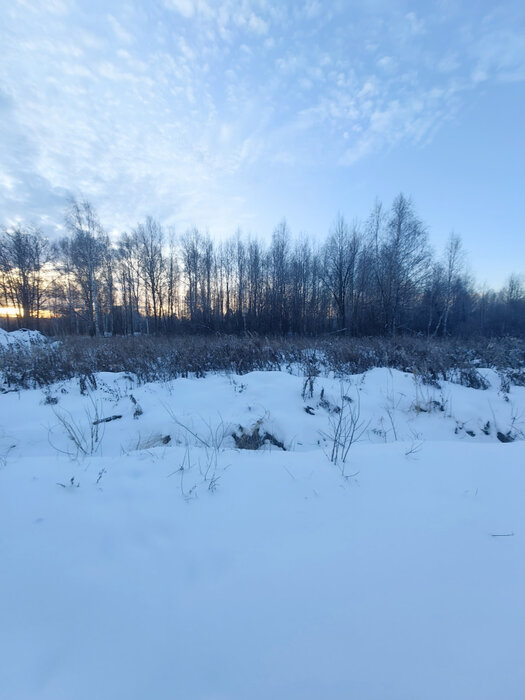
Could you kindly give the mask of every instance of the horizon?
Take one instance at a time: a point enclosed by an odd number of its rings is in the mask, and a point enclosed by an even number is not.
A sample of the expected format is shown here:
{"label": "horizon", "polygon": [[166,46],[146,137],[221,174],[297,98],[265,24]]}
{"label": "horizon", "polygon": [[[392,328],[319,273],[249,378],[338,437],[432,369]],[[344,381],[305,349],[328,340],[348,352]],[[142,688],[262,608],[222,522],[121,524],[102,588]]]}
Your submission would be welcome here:
{"label": "horizon", "polygon": [[5,156],[0,166],[2,224],[36,224],[52,239],[60,234],[68,197],[84,197],[94,205],[102,222],[112,233],[129,229],[149,214],[179,233],[194,225],[219,240],[233,235],[237,228],[266,242],[279,221],[285,218],[295,238],[301,233],[322,241],[339,211],[348,221],[365,219],[376,197],[389,207],[398,191],[410,196],[439,256],[452,230],[461,237],[476,285],[501,288],[512,273],[522,274],[525,255],[524,216],[521,203],[525,171],[525,144],[522,121],[525,104],[525,11],[518,2],[459,4],[443,0],[429,9],[426,3],[376,0],[349,11],[343,2],[286,4],[263,0],[125,2],[93,3],[50,0],[43,8],[20,1],[3,5],[4,26],[0,33],[6,51],[0,65],[1,140]]}

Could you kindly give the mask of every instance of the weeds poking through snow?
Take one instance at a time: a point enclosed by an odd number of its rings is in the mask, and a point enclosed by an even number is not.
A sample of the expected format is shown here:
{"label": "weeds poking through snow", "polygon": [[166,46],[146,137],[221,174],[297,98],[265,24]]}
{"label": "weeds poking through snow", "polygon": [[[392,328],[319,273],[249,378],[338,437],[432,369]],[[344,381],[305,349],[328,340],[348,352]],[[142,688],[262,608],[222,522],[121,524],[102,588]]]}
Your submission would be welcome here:
{"label": "weeds poking through snow", "polygon": [[49,439],[51,445],[58,451],[67,454],[73,458],[92,455],[96,453],[100,447],[103,438],[105,421],[101,420],[99,406],[90,394],[89,397],[91,406],[85,409],[86,422],[81,422],[74,418],[70,411],[53,409],[55,415],[73,447],[73,450],[64,450],[59,448]]}
{"label": "weeds poking through snow", "polygon": [[415,457],[421,450],[423,446],[423,442],[421,441],[413,441],[410,446],[405,452],[405,456],[408,457]]}
{"label": "weeds poking through snow", "polygon": [[[386,412],[390,421],[394,437],[394,439],[397,443],[398,437],[396,427],[391,410],[387,408]],[[385,443],[386,441],[386,432],[385,434]]]}
{"label": "weeds poking through snow", "polygon": [[486,435],[490,435],[491,430],[491,426],[490,421],[488,421],[481,427],[481,431]]}
{"label": "weeds poking through snow", "polygon": [[356,401],[349,400],[349,388],[341,382],[340,389],[340,401],[336,410],[331,413],[329,420],[329,431],[321,434],[328,442],[330,447],[329,458],[332,463],[339,466],[342,476],[346,478],[345,465],[352,445],[359,441],[370,425],[370,421],[366,422],[360,418],[361,413],[360,394],[356,389]]}
{"label": "weeds poking through snow", "polygon": [[178,470],[175,473],[180,473],[180,489],[183,497],[186,502],[193,500],[197,497],[196,489],[198,484],[194,483],[189,489],[185,487],[184,480],[185,474],[189,472],[193,466],[190,459],[190,450],[187,448],[182,462]]}
{"label": "weeds poking through snow", "polygon": [[61,482],[57,482],[57,485],[65,489],[68,488],[68,489],[79,488],[81,483],[75,482],[75,478],[76,477],[72,476],[68,484],[65,484]]}
{"label": "weeds poking through snow", "polygon": [[[415,388],[415,399],[412,408],[417,413],[431,413],[435,411],[445,412],[446,408],[447,402],[442,393],[439,394],[439,399],[436,399],[435,391],[433,391],[434,385],[429,386],[428,384],[420,374],[413,372]],[[442,388],[438,385],[438,389]]]}
{"label": "weeds poking through snow", "polygon": [[302,397],[305,401],[307,397],[313,399],[315,379],[320,375],[319,362],[316,354],[314,350],[310,353],[307,353],[304,361],[304,377],[305,375],[302,391]]}
{"label": "weeds poking through snow", "polygon": [[134,407],[133,417],[136,421],[142,414],[143,416],[143,409],[132,394],[130,394],[129,397]]}
{"label": "weeds poking through snow", "polygon": [[223,419],[219,415],[219,420],[216,426],[201,419],[205,428],[203,436],[178,419],[169,407],[165,406],[168,413],[177,426],[183,429],[186,442],[186,449],[185,456],[179,470],[181,475],[181,487],[185,501],[196,497],[199,483],[195,483],[189,491],[183,488],[184,475],[196,465],[192,461],[191,438],[199,451],[199,456],[197,460],[201,484],[206,484],[209,492],[215,492],[219,481],[229,465],[222,468],[219,463],[219,458],[224,440],[229,434],[231,428],[225,425]]}
{"label": "weeds poking through snow", "polygon": [[102,479],[105,474],[107,473],[107,470],[104,466],[99,472],[95,483],[98,485]]}
{"label": "weeds poking through snow", "polygon": [[8,447],[8,448],[4,450],[4,452],[0,454],[0,467],[5,467],[7,463],[7,459],[9,454],[16,446],[17,445],[13,444]]}

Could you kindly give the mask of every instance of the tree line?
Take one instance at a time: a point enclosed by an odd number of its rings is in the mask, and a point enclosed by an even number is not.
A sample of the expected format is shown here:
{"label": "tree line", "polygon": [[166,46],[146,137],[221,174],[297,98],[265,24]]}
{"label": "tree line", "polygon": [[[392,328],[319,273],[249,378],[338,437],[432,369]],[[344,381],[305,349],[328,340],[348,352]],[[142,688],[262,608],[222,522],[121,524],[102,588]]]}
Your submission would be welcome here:
{"label": "tree line", "polygon": [[268,245],[238,232],[227,240],[217,242],[194,227],[178,237],[150,216],[112,241],[90,202],[73,200],[65,216],[65,236],[51,243],[38,230],[17,225],[0,231],[0,306],[16,311],[16,317],[5,317],[2,325],[38,328],[52,334],[128,335],[206,332],[313,335],[337,333],[353,336],[420,334],[430,337],[456,335],[522,335],[525,330],[525,292],[519,276],[513,274],[501,291],[477,290],[468,272],[460,237],[451,233],[444,252],[436,256],[429,245],[428,234],[410,199],[400,193],[388,209],[376,202],[366,221],[350,223],[338,214],[323,243],[314,243],[305,237],[294,239],[285,221],[276,226]]}

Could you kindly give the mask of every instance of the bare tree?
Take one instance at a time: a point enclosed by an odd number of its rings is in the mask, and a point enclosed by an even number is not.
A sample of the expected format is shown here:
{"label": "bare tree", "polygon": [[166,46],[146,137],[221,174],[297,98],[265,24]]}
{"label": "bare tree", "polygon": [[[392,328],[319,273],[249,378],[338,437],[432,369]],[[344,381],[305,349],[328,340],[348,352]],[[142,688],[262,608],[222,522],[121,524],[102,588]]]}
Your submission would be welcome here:
{"label": "bare tree", "polygon": [[103,259],[101,269],[101,287],[100,291],[101,305],[103,310],[104,334],[113,335],[115,330],[115,313],[116,295],[115,262],[117,253],[110,243],[109,237],[105,234],[102,248]]}
{"label": "bare tree", "polygon": [[403,322],[407,321],[413,304],[429,270],[430,256],[427,241],[427,231],[415,214],[411,201],[401,194],[394,199],[388,219],[385,224],[379,205],[372,220],[372,228],[376,243],[376,278],[380,294],[385,330],[394,336]]}
{"label": "bare tree", "polygon": [[287,329],[288,322],[287,313],[287,300],[288,274],[290,239],[290,231],[284,219],[274,230],[272,237],[272,241],[269,256],[271,274],[270,281],[271,287],[270,289],[271,319],[273,330],[283,334]]}
{"label": "bare tree", "polygon": [[263,284],[262,275],[262,268],[263,252],[258,241],[252,239],[248,242],[247,255],[247,260],[248,314],[252,330],[255,330],[256,320],[260,314],[262,301],[262,288]]}
{"label": "bare tree", "polygon": [[525,328],[525,289],[523,280],[523,276],[513,273],[509,277],[505,286],[502,291],[502,299],[504,306],[504,313],[501,315],[504,321],[505,326],[502,330],[507,333],[521,333]]}
{"label": "bare tree", "polygon": [[138,249],[137,242],[134,236],[127,233],[122,233],[119,239],[116,253],[117,273],[122,301],[123,313],[123,333],[132,335],[138,330],[140,319],[139,298],[140,300],[141,281],[139,273],[139,269],[140,265],[138,257]]}
{"label": "bare tree", "polygon": [[5,305],[12,307],[17,310],[25,325],[30,325],[35,321],[37,326],[42,307],[44,286],[43,269],[49,258],[49,247],[48,243],[39,230],[17,226],[0,232],[0,271],[1,279],[0,286]]}
{"label": "bare tree", "polygon": [[152,312],[153,318],[154,332],[158,333],[160,329],[160,319],[162,311],[163,291],[163,277],[165,270],[165,261],[163,253],[164,236],[161,224],[148,215],[144,223],[139,223],[134,232],[138,253],[139,269],[145,289],[145,298],[146,322]]}
{"label": "bare tree", "polygon": [[176,250],[175,233],[173,230],[169,232],[169,244],[168,255],[166,264],[167,304],[167,312],[171,324],[179,312],[179,293],[180,273],[178,257]]}
{"label": "bare tree", "polygon": [[107,240],[97,215],[91,204],[85,200],[79,202],[73,199],[65,218],[66,227],[71,236],[68,248],[68,252],[73,274],[82,296],[85,315],[89,325],[90,333],[98,336],[100,332],[99,305],[99,277],[104,259]]}
{"label": "bare tree", "polygon": [[462,248],[461,238],[457,235],[451,232],[445,251],[443,268],[444,270],[444,292],[443,309],[437,324],[433,335],[437,335],[441,326],[443,335],[447,335],[448,331],[448,321],[450,310],[453,304],[455,287],[462,270],[464,255]]}
{"label": "bare tree", "polygon": [[[351,232],[343,216],[338,215],[324,248],[323,268],[322,277],[324,283],[332,296],[338,320],[338,330],[346,330],[348,319],[353,326],[355,308],[355,302],[358,297],[356,293],[357,267],[361,245],[360,237],[356,225]],[[347,318],[349,314],[350,305],[350,319]]]}
{"label": "bare tree", "polygon": [[203,313],[203,320],[205,325],[210,329],[212,321],[212,276],[214,267],[215,257],[213,243],[208,233],[201,241],[202,250],[201,259],[201,279],[200,283],[201,293],[201,306]]}
{"label": "bare tree", "polygon": [[182,255],[183,269],[187,290],[186,294],[187,304],[187,310],[191,321],[193,322],[197,319],[198,305],[198,290],[199,274],[201,263],[201,247],[202,239],[201,235],[195,226],[184,235],[181,242],[182,248]]}
{"label": "bare tree", "polygon": [[236,291],[236,314],[237,328],[246,331],[246,318],[247,306],[245,297],[247,286],[247,264],[246,249],[242,238],[241,231],[237,230],[235,238],[235,252],[236,250],[235,263]]}

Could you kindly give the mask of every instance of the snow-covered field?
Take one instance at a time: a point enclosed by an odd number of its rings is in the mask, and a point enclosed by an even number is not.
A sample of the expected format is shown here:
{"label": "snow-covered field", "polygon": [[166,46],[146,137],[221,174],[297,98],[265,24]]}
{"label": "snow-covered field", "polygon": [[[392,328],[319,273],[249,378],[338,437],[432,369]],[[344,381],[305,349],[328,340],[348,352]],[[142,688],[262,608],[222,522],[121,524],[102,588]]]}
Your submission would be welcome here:
{"label": "snow-covered field", "polygon": [[[479,370],[490,385],[486,391],[443,382],[440,387],[426,385],[416,376],[384,368],[346,379],[316,377],[312,386],[301,377],[277,371],[139,385],[131,374],[103,374],[50,387],[0,395],[0,696],[1,700],[256,700],[279,699],[434,700],[523,700],[525,692],[525,387],[503,386],[495,371]],[[331,462],[337,427],[340,431],[339,457],[348,448],[346,461]],[[258,437],[268,439],[257,452],[238,448]]]}

